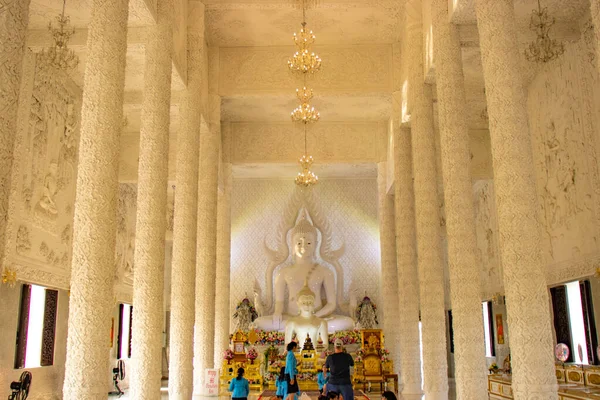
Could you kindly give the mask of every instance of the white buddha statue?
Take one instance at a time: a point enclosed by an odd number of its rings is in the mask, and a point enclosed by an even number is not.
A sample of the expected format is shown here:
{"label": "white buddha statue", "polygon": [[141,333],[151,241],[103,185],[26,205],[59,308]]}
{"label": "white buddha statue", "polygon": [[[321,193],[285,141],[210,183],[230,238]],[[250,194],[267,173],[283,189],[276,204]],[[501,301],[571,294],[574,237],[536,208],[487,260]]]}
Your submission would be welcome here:
{"label": "white buddha statue", "polygon": [[296,304],[300,311],[298,316],[287,318],[285,329],[285,343],[291,342],[294,336],[300,339],[299,348],[302,349],[307,338],[316,338],[318,337],[325,338],[324,343],[325,349],[328,345],[328,338],[327,321],[314,315],[315,305],[315,295],[306,284],[298,293]]}
{"label": "white buddha statue", "polygon": [[[284,329],[286,320],[299,314],[298,302],[298,296],[305,283],[314,295],[314,302],[315,316],[327,320],[329,331],[334,332],[340,330],[354,329],[354,321],[351,317],[332,315],[337,306],[337,298],[335,276],[332,270],[315,262],[315,257],[318,246],[316,229],[306,218],[302,218],[294,228],[291,235],[293,251],[292,255],[293,265],[280,268],[275,274],[274,308],[273,315],[260,317],[253,323],[259,328],[267,331]],[[288,307],[285,311],[285,301],[286,287],[288,295]],[[324,289],[325,303],[323,303],[320,293],[322,288]]]}

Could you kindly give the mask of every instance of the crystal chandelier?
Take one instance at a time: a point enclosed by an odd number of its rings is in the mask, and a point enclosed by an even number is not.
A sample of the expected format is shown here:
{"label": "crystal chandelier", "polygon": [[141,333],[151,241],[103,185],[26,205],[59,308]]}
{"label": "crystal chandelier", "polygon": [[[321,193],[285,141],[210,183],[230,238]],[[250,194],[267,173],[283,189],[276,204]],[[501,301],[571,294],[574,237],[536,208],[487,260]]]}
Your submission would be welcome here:
{"label": "crystal chandelier", "polygon": [[294,41],[298,50],[288,62],[288,67],[294,72],[299,72],[303,74],[304,85],[302,89],[296,89],[296,95],[301,104],[291,112],[292,122],[303,122],[304,144],[304,153],[299,161],[302,170],[298,174],[295,180],[296,185],[306,188],[313,186],[318,182],[318,177],[310,169],[314,161],[312,156],[308,155],[307,148],[307,124],[318,121],[320,117],[320,113],[310,104],[313,94],[312,89],[307,88],[306,82],[307,74],[312,74],[318,71],[321,66],[321,59],[315,53],[310,51],[311,44],[314,44],[316,38],[314,34],[306,28],[305,0],[302,0],[302,7],[303,17],[302,28],[299,34],[294,33]]}
{"label": "crystal chandelier", "polygon": [[320,117],[320,113],[313,107],[308,103],[313,96],[312,89],[307,89],[305,86],[302,90],[296,89],[298,99],[302,103],[291,112],[291,117],[294,122],[300,121],[304,123],[314,122],[318,121]]}
{"label": "crystal chandelier", "polygon": [[53,25],[52,21],[48,23],[48,28],[53,38],[54,45],[43,50],[39,55],[49,64],[59,69],[68,70],[72,70],[76,68],[79,62],[79,58],[74,52],[68,48],[68,42],[75,31],[73,27],[69,27],[70,20],[69,16],[65,16],[65,10],[66,0],[63,0],[63,4],[62,13],[56,17],[58,28]]}
{"label": "crystal chandelier", "polygon": [[549,17],[546,7],[542,8],[541,5],[540,0],[538,0],[538,9],[532,11],[532,15],[530,23],[530,29],[536,33],[537,37],[535,41],[533,41],[525,51],[525,55],[528,61],[544,63],[555,60],[564,53],[564,45],[549,37],[549,30],[555,23],[555,18]]}
{"label": "crystal chandelier", "polygon": [[304,155],[299,159],[299,162],[303,172],[299,172],[295,180],[296,185],[305,187],[307,188],[314,185],[318,182],[318,177],[310,169],[313,163],[313,157]]}

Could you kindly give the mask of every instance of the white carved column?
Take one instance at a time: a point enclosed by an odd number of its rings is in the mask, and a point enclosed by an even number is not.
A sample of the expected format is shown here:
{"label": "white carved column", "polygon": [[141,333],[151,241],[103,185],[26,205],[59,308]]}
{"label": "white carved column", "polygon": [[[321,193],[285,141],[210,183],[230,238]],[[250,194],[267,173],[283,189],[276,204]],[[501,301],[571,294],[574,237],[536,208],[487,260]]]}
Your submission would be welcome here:
{"label": "white carved column", "polygon": [[123,98],[127,41],[128,0],[109,2],[102,0],[93,0],[92,5],[91,19],[87,45],[87,60],[84,77],[76,200],[74,210],[72,267],[69,306],[67,352],[63,396],[64,400],[94,400],[106,397],[108,359],[107,340],[110,329],[110,319],[113,303],[114,265],[120,134],[122,126]]}
{"label": "white carved column", "polygon": [[5,0],[0,8],[0,221],[4,221],[0,225],[0,260],[4,260],[4,252],[7,216],[11,183],[10,185],[13,157],[14,140],[17,126],[17,109],[21,78],[21,66],[24,55],[28,22],[30,0]]}
{"label": "white carved column", "polygon": [[590,0],[591,6],[591,15],[592,21],[594,28],[594,33],[596,53],[596,65],[599,72],[600,72],[600,0]]}
{"label": "white carved column", "polygon": [[394,133],[394,138],[395,214],[398,303],[398,326],[399,368],[403,395],[417,395],[421,393],[421,372],[419,326],[419,292],[416,257],[415,220],[410,129],[397,127]]}
{"label": "white carved column", "polygon": [[423,388],[426,399],[448,399],[448,387],[446,345],[444,278],[441,254],[439,207],[436,162],[435,137],[433,123],[432,92],[431,86],[424,84],[423,58],[422,11],[420,0],[411,0],[406,3],[407,53],[406,61],[409,69],[409,102],[412,108],[411,117],[411,127],[417,246],[423,355]]}
{"label": "white carved column", "polygon": [[548,294],[540,245],[541,241],[540,226],[537,218],[538,206],[531,141],[528,123],[526,96],[522,78],[513,4],[513,0],[476,0],[477,19],[487,98],[494,172],[494,181],[500,241],[499,239],[507,307],[507,322],[511,335],[511,352],[513,372],[513,391],[516,399],[556,399],[557,395]]}
{"label": "white carved column", "polygon": [[433,40],[435,55],[435,69],[440,127],[441,155],[443,178],[449,265],[455,353],[456,397],[460,399],[483,399],[487,397],[487,388],[484,337],[482,327],[480,266],[477,247],[475,219],[470,168],[470,145],[461,51],[457,28],[448,19],[448,0],[432,0]]}
{"label": "white carved column", "polygon": [[[396,354],[397,341],[399,328],[398,323],[398,284],[396,260],[396,245],[394,211],[394,197],[387,195],[387,181],[386,176],[387,162],[378,162],[378,214],[380,237],[381,265],[381,286],[383,302],[383,326],[385,333],[385,345],[393,358]],[[398,360],[394,359],[397,364]]]}
{"label": "white carved column", "polygon": [[132,372],[130,384],[131,398],[143,400],[161,399],[160,391],[162,370],[162,332],[164,316],[163,302],[167,192],[172,58],[172,0],[157,0],[157,23],[147,29],[146,56],[144,78],[144,94],[140,132],[140,142],[138,184],[136,234],[135,239],[133,300],[134,308],[132,328]]}
{"label": "white carved column", "polygon": [[[169,398],[180,400],[190,400],[193,389],[193,353],[196,258],[198,180],[199,146],[199,137],[201,121],[202,60],[201,43],[204,37],[188,25],[188,39],[187,86],[180,102],[180,127],[177,137],[176,186],[174,204],[173,252],[171,278],[170,354],[169,365]],[[190,20],[190,24],[198,23],[203,31],[203,18]]]}
{"label": "white carved column", "polygon": [[513,391],[516,399],[557,399],[557,387],[554,366],[552,331],[548,301],[548,290],[544,275],[545,267],[542,260],[540,226],[537,218],[538,208],[531,139],[527,122],[527,106],[525,90],[523,86],[513,4],[512,0],[477,0],[476,4],[481,53],[490,121],[490,132],[494,170],[494,185],[498,218],[499,241],[506,295],[507,322],[511,335],[510,339],[513,374]]}
{"label": "white carved column", "polygon": [[215,330],[214,364],[216,368],[220,368],[221,363],[225,349],[228,348],[229,343],[230,313],[230,261],[231,239],[231,213],[232,165],[228,160],[223,150],[223,157],[225,160],[222,164],[221,168],[222,182],[222,190],[219,194],[217,216],[217,246],[216,261],[217,265],[216,282]]}
{"label": "white carved column", "polygon": [[[198,217],[196,279],[195,321],[194,338],[194,396],[201,395],[203,390],[205,368],[212,368],[214,364],[215,305],[216,263],[217,210],[218,174],[220,139],[220,124],[218,120],[211,120],[207,129],[201,129],[200,138],[200,155],[198,193]],[[209,107],[212,111],[220,106],[220,97],[215,95],[209,99]]]}

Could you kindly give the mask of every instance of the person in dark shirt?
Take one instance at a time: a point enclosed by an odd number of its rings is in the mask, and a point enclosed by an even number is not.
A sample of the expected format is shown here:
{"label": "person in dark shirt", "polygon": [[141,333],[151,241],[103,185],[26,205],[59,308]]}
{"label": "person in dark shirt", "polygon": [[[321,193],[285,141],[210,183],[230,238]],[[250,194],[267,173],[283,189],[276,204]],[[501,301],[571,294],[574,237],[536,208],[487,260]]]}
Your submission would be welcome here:
{"label": "person in dark shirt", "polygon": [[341,394],[344,400],[354,400],[354,394],[350,374],[350,368],[354,366],[354,360],[350,354],[343,352],[343,344],[341,340],[337,339],[334,344],[334,354],[329,355],[326,360],[325,365],[330,370],[329,379],[327,385],[327,391],[337,392]]}

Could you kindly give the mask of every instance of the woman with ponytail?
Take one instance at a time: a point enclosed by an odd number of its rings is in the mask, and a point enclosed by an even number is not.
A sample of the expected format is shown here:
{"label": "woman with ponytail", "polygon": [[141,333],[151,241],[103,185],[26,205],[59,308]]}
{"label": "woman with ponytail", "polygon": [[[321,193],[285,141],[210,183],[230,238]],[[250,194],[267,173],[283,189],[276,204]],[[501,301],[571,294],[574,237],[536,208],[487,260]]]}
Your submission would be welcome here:
{"label": "woman with ponytail", "polygon": [[247,400],[249,393],[249,384],[248,380],[243,377],[245,371],[243,368],[239,368],[237,372],[237,377],[231,380],[229,387],[229,391],[232,392],[232,400]]}

